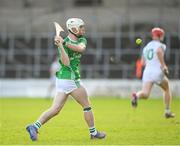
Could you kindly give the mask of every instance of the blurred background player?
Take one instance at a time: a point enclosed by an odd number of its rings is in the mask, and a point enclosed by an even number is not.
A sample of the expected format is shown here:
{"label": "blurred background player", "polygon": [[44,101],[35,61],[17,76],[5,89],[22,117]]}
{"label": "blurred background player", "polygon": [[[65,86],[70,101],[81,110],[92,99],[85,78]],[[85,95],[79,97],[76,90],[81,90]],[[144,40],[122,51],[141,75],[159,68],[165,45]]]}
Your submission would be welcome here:
{"label": "blurred background player", "polygon": [[47,92],[46,98],[50,98],[52,95],[52,93],[55,87],[56,77],[56,73],[61,67],[60,63],[59,65],[58,57],[55,57],[50,67],[50,71],[49,69],[50,75],[50,83],[48,87]]}
{"label": "blurred background player", "polygon": [[166,45],[160,42],[164,40],[165,33],[163,29],[159,28],[153,28],[151,32],[152,37],[152,41],[151,41],[144,47],[143,52],[142,61],[145,66],[145,69],[143,73],[143,81],[142,90],[136,93],[133,93],[132,98],[132,105],[133,107],[137,107],[137,102],[139,98],[143,98],[147,99],[149,97],[152,87],[154,83],[158,85],[162,88],[164,93],[165,111],[165,117],[168,118],[172,118],[175,116],[170,110],[170,105],[172,96],[168,78],[167,77],[168,73],[169,74],[168,68],[165,62],[164,58],[164,54],[166,49]]}
{"label": "blurred background player", "polygon": [[140,58],[139,57],[136,61],[136,76],[139,80],[140,79],[142,78],[143,66],[143,60]]}
{"label": "blurred background player", "polygon": [[68,36],[63,40],[60,36],[56,36],[55,39],[55,45],[57,45],[59,58],[60,60],[61,68],[56,74],[56,95],[53,102],[52,106],[40,116],[38,120],[33,124],[26,127],[31,139],[34,141],[37,140],[37,135],[39,128],[49,120],[60,112],[68,97],[70,95],[82,106],[84,113],[84,117],[87,124],[89,128],[90,136],[91,140],[96,138],[100,139],[105,138],[106,134],[102,132],[98,132],[95,127],[94,120],[93,112],[92,112],[88,96],[86,90],[83,86],[80,80],[79,65],[82,52],[84,52],[86,48],[87,42],[86,38],[84,36],[85,32],[84,21],[78,18],[71,18],[67,20],[66,25],[69,32]]}

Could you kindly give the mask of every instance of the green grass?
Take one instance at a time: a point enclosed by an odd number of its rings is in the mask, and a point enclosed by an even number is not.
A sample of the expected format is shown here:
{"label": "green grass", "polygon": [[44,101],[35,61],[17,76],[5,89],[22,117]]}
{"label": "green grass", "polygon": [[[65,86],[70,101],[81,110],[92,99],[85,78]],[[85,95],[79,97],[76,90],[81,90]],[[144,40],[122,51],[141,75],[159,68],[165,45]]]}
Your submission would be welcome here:
{"label": "green grass", "polygon": [[167,119],[163,118],[164,108],[162,99],[150,99],[145,101],[141,100],[137,109],[133,109],[131,108],[129,99],[109,98],[95,98],[91,99],[93,110],[95,115],[96,125],[97,129],[107,132],[107,138],[103,140],[89,140],[89,133],[85,122],[84,122],[82,110],[80,106],[73,100],[68,100],[63,109],[59,115],[52,119],[45,125],[40,129],[39,140],[36,142],[32,142],[29,138],[28,134],[25,130],[26,125],[35,121],[43,111],[47,109],[51,104],[51,100],[39,99],[24,99],[26,98],[18,99],[6,99],[0,98],[0,144],[10,144],[23,145],[27,144],[38,145],[52,144],[56,145],[61,144],[65,144],[74,145],[78,144],[85,145],[100,145],[135,144],[167,144],[171,145],[176,144],[180,144],[180,99],[173,99],[172,105],[172,109],[176,114],[176,118],[172,119]]}

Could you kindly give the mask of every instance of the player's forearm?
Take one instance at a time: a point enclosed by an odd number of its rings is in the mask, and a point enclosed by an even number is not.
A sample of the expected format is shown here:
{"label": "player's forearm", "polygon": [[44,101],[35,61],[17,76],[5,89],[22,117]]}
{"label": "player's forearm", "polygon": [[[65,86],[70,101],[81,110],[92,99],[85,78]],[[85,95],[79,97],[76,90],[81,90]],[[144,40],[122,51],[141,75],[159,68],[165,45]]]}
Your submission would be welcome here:
{"label": "player's forearm", "polygon": [[164,60],[164,57],[162,52],[158,51],[157,54],[159,60],[162,68],[166,66],[166,64]]}
{"label": "player's forearm", "polygon": [[74,51],[79,52],[84,52],[86,47],[84,46],[86,45],[78,45],[67,43],[66,46]]}
{"label": "player's forearm", "polygon": [[61,53],[60,52],[61,56],[61,61],[64,65],[69,66],[70,65],[70,61],[69,58],[62,45],[61,44],[58,48],[60,49]]}

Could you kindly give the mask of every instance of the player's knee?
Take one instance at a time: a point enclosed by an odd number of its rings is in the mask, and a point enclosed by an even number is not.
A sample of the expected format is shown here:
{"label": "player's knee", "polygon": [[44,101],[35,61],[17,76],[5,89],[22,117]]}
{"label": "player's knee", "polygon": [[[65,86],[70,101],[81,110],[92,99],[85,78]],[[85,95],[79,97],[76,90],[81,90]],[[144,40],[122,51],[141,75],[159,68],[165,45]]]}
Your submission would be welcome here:
{"label": "player's knee", "polygon": [[169,86],[168,85],[164,87],[164,91],[167,92],[170,90]]}
{"label": "player's knee", "polygon": [[90,107],[86,107],[82,110],[85,112],[90,112],[92,108]]}

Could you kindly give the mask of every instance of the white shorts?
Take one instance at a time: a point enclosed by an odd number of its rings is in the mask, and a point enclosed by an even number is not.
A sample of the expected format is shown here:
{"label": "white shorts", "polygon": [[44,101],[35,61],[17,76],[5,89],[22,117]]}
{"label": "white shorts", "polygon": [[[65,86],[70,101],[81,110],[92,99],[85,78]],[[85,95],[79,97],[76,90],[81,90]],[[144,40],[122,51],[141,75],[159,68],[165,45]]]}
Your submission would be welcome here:
{"label": "white shorts", "polygon": [[79,80],[74,80],[64,79],[60,79],[56,78],[56,92],[63,92],[67,94],[71,93],[72,91],[78,88],[83,85],[81,81]]}
{"label": "white shorts", "polygon": [[143,83],[148,82],[152,82],[158,84],[160,84],[164,78],[164,74],[161,70],[155,69],[145,69],[143,73],[143,79],[142,77]]}
{"label": "white shorts", "polygon": [[55,84],[56,80],[56,76],[51,76],[50,78],[51,82]]}

